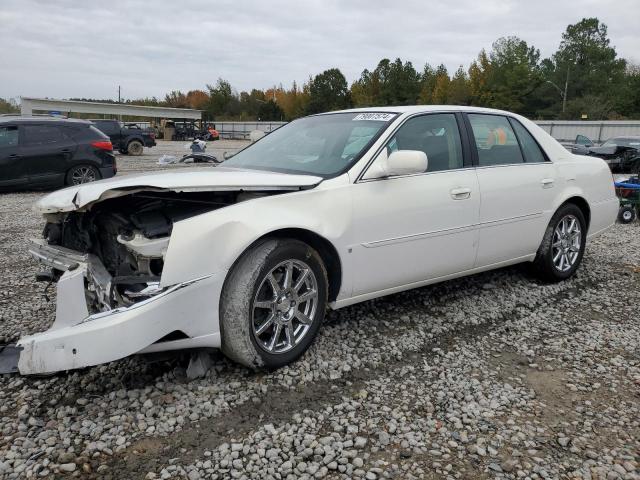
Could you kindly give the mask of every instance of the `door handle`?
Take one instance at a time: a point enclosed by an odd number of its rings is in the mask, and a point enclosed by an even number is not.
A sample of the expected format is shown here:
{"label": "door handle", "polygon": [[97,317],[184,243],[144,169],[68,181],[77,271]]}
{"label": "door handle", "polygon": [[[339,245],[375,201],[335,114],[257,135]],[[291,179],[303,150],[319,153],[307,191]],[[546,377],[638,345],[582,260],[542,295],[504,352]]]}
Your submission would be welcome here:
{"label": "door handle", "polygon": [[543,188],[549,188],[553,187],[554,183],[554,179],[552,178],[544,178],[546,179],[542,179],[541,182]]}
{"label": "door handle", "polygon": [[20,155],[18,154],[13,154],[9,155],[9,158],[20,158]]}
{"label": "door handle", "polygon": [[467,199],[470,197],[471,193],[471,188],[468,188],[465,187],[461,188],[455,188],[451,190],[450,191],[451,196],[454,200],[458,200]]}

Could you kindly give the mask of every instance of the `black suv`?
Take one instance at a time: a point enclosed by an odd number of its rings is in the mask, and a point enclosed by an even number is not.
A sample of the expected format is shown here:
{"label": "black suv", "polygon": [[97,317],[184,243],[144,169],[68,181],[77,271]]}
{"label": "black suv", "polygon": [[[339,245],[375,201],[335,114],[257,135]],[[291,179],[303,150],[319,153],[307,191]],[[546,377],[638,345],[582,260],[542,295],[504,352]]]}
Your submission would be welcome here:
{"label": "black suv", "polygon": [[47,188],[79,184],[114,176],[117,170],[113,148],[109,138],[87,121],[41,116],[26,117],[18,116],[0,116],[0,189]]}

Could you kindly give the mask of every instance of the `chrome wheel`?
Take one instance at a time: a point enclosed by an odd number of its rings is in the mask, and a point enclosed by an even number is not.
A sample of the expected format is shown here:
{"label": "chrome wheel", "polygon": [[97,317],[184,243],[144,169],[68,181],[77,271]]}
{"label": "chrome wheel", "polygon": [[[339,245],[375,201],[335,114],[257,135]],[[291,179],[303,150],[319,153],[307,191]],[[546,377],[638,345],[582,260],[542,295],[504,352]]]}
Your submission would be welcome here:
{"label": "chrome wheel", "polygon": [[86,183],[91,182],[96,180],[96,174],[95,170],[91,167],[87,166],[81,166],[75,168],[72,173],[71,178],[73,185],[77,185]]}
{"label": "chrome wheel", "polygon": [[629,210],[625,210],[622,215],[622,217],[625,222],[629,222],[632,220],[633,216],[633,212]]}
{"label": "chrome wheel", "polygon": [[316,277],[310,266],[299,260],[287,260],[280,263],[267,274],[262,280],[254,298],[252,309],[252,328],[254,337],[258,345],[267,352],[273,354],[285,353],[293,348],[305,337],[311,326],[318,307],[318,286]]}
{"label": "chrome wheel", "polygon": [[582,238],[582,234],[579,219],[573,215],[567,215],[561,219],[554,231],[552,243],[552,260],[556,269],[562,272],[570,270],[576,262],[580,253]]}

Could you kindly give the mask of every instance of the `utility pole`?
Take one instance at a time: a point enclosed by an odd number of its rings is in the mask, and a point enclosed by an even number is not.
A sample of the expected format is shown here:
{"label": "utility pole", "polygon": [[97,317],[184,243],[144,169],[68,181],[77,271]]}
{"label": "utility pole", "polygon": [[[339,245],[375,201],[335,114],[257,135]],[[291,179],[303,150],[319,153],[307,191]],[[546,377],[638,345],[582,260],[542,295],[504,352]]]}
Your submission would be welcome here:
{"label": "utility pole", "polygon": [[119,84],[118,89],[118,103],[121,103],[121,87]]}
{"label": "utility pole", "polygon": [[563,104],[562,111],[564,114],[566,109],[566,105],[568,86],[569,78],[570,66],[567,67],[567,72],[563,97]]}

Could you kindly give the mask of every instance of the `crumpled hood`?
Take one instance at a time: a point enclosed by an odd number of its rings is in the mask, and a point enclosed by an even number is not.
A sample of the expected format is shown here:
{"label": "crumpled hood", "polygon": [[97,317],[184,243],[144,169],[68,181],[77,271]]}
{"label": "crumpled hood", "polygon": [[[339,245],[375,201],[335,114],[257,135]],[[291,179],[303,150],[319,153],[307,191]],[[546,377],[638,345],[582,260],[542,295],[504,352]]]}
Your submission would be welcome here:
{"label": "crumpled hood", "polygon": [[43,213],[65,212],[82,209],[98,201],[125,195],[144,190],[186,192],[200,191],[257,190],[295,190],[316,185],[322,181],[321,177],[309,175],[297,175],[273,172],[219,167],[201,169],[192,169],[170,170],[132,175],[126,175],[66,188],[50,193],[38,201],[34,206],[34,210]]}

